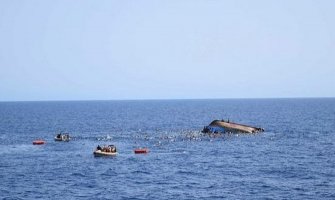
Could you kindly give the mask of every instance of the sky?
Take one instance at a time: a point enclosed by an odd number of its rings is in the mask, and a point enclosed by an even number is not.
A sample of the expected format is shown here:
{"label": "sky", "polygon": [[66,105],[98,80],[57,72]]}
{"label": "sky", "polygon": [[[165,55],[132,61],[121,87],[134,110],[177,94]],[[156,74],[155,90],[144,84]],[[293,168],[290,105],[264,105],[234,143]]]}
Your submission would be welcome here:
{"label": "sky", "polygon": [[0,0],[0,101],[86,100],[161,99],[253,98],[335,97],[335,1],[331,0],[280,0],[131,0],[100,0],[96,1],[88,0]]}

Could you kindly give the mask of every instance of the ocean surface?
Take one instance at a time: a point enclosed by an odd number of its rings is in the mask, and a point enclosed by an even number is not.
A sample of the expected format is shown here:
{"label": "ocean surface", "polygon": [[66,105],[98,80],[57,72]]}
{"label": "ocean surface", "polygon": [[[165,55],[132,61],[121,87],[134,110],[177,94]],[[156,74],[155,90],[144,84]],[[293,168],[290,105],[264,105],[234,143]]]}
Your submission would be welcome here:
{"label": "ocean surface", "polygon": [[[0,102],[0,199],[224,199],[335,199],[335,98],[316,99],[266,99],[192,100],[103,101],[41,102]],[[264,128],[265,132],[257,134],[227,134],[216,137],[201,134],[201,129],[215,119],[228,119],[234,122],[247,124]],[[92,153],[98,144],[116,144],[119,154],[116,156],[95,158]],[[55,142],[54,137],[61,131],[69,132],[73,139],[69,142]],[[134,154],[133,150],[138,147],[148,147],[151,151],[145,155]],[[47,144],[38,146],[32,145],[32,141],[39,138],[44,139]]]}

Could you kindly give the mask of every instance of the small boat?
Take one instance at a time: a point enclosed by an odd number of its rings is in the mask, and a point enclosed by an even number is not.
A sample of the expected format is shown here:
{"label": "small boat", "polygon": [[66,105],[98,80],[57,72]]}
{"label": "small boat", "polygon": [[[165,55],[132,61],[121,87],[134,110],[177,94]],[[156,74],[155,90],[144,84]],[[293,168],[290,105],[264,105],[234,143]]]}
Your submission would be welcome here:
{"label": "small boat", "polygon": [[149,149],[147,148],[138,148],[134,150],[134,153],[137,154],[145,154],[149,152]]}
{"label": "small boat", "polygon": [[114,156],[118,154],[117,150],[115,145],[110,145],[101,147],[99,144],[96,149],[93,153],[95,157],[104,156]]}
{"label": "small boat", "polygon": [[55,136],[54,140],[57,141],[63,141],[67,142],[71,139],[70,138],[69,134],[63,134],[59,133],[61,134],[57,134],[57,136]]}
{"label": "small boat", "polygon": [[99,150],[94,151],[93,153],[95,157],[108,156],[115,156],[119,153],[117,152],[106,152]]}
{"label": "small boat", "polygon": [[45,141],[40,139],[36,140],[34,140],[33,143],[33,145],[41,145],[45,144]]}

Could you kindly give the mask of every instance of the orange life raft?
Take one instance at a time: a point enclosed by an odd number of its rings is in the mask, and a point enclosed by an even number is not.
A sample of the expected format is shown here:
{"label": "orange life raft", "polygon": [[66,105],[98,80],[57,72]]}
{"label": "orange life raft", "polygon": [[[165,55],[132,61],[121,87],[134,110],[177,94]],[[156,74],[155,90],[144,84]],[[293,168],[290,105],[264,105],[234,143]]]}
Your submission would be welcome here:
{"label": "orange life raft", "polygon": [[45,144],[45,141],[38,139],[40,140],[35,140],[33,141],[33,145],[41,145]]}
{"label": "orange life raft", "polygon": [[134,150],[134,153],[137,154],[142,154],[150,152],[149,151],[149,149],[147,148],[138,148]]}

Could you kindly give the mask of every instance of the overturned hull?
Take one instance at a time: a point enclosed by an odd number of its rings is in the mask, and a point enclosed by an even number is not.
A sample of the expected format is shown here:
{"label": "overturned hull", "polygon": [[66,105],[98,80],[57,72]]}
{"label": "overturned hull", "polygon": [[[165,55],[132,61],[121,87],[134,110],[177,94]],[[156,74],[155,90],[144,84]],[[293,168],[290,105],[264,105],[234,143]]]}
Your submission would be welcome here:
{"label": "overturned hull", "polygon": [[257,127],[250,126],[236,123],[231,122],[222,120],[214,120],[207,126],[205,126],[202,132],[207,133],[254,133],[263,132],[264,130],[264,129]]}

